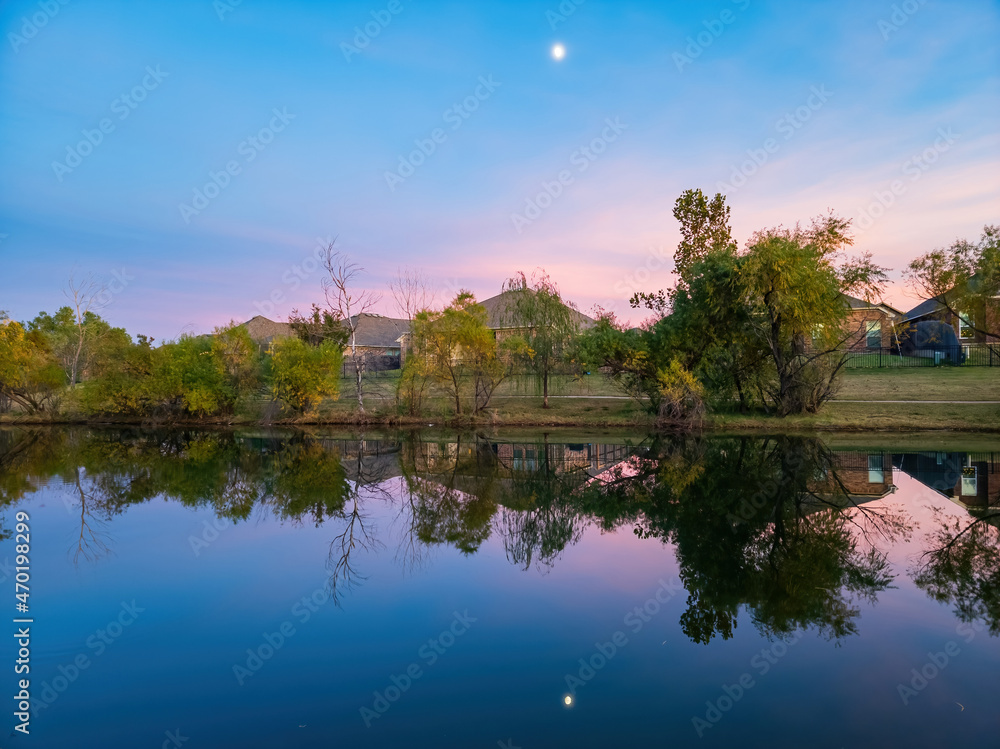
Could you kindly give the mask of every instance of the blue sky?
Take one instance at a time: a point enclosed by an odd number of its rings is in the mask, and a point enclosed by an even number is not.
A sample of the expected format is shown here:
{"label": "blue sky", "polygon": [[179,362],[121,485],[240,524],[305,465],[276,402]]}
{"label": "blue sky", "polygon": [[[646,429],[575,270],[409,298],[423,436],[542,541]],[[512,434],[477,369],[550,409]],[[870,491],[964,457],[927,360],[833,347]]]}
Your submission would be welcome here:
{"label": "blue sky", "polygon": [[[757,228],[803,220],[831,209],[858,220],[858,247],[898,273],[912,257],[1000,221],[1000,2],[791,2],[744,0],[708,2],[414,2],[142,2],[14,0],[0,6],[0,255],[0,307],[21,320],[60,306],[68,277],[104,276],[116,290],[102,314],[114,323],[164,340],[265,311],[277,319],[320,298],[320,274],[306,272],[318,238],[337,236],[338,246],[365,268],[364,285],[382,291],[400,266],[424,267],[443,299],[464,286],[485,299],[516,271],[544,268],[584,311],[598,303],[627,315],[631,291],[671,285],[670,258],[679,236],[671,205],[686,187],[727,192],[740,244]],[[226,185],[195,213],[185,210],[214,175]],[[897,281],[886,297],[903,308],[917,303]],[[560,62],[549,53],[558,41],[568,50]],[[367,26],[378,34],[356,40],[356,28]],[[381,310],[394,312],[387,292]]]}

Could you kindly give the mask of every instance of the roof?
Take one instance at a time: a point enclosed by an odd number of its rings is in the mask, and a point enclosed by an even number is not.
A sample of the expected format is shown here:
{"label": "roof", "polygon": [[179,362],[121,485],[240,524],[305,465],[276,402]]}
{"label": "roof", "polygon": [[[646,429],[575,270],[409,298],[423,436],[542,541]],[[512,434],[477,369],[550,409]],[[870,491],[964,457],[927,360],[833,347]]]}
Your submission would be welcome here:
{"label": "roof", "polygon": [[939,301],[939,297],[933,299],[925,300],[909,311],[903,317],[904,321],[911,321],[929,315],[937,313],[947,308]]}
{"label": "roof", "polygon": [[[903,321],[910,321],[941,312],[948,311],[948,307],[944,302],[950,297],[954,300],[957,287],[954,287],[941,294],[931,299],[925,300],[909,311],[903,317]],[[978,293],[981,288],[982,279],[978,274],[974,274],[968,280],[967,288],[974,293]]]}
{"label": "roof", "polygon": [[[513,296],[519,291],[507,291],[479,302],[487,311],[487,326],[493,329],[499,329],[515,327],[508,318],[510,314],[508,310],[513,301]],[[566,305],[570,310],[578,326],[582,329],[586,329],[592,327],[596,324],[596,320],[578,311],[571,305]]]}
{"label": "roof", "polygon": [[850,309],[856,310],[871,309],[879,309],[885,311],[893,316],[902,316],[902,312],[883,302],[879,302],[875,303],[866,301],[850,295],[842,294]]}
{"label": "roof", "polygon": [[242,324],[246,327],[251,339],[258,343],[269,343],[276,338],[289,337],[293,336],[290,324],[273,321],[265,317],[259,315]]}
{"label": "roof", "polygon": [[359,316],[351,317],[352,323],[357,322],[357,336],[356,345],[367,347],[399,348],[398,339],[410,330],[410,321],[366,313]]}
{"label": "roof", "polygon": [[[357,336],[356,345],[363,347],[382,348],[398,348],[397,338],[409,331],[410,323],[406,320],[390,318],[372,314],[351,317],[352,321],[357,321]],[[259,343],[269,343],[277,338],[294,336],[290,323],[285,322],[276,322],[262,316],[257,316],[243,324],[253,340]]]}

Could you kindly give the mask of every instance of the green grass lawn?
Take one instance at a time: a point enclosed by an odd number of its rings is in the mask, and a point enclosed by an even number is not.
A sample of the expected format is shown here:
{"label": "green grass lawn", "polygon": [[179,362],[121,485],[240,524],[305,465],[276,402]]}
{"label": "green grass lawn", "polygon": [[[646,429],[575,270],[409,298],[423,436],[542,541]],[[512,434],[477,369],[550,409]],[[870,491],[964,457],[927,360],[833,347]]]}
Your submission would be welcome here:
{"label": "green grass lawn", "polygon": [[[778,419],[764,414],[711,414],[705,423],[709,428],[727,430],[849,430],[854,432],[919,430],[1000,431],[1000,405],[969,404],[961,401],[1000,400],[1000,368],[936,367],[913,369],[854,370],[845,372],[837,398],[841,401],[909,401],[905,403],[868,403],[830,402],[817,414]],[[652,420],[637,403],[627,399],[610,399],[606,397],[623,395],[605,376],[595,374],[578,377],[555,377],[550,389],[553,396],[575,396],[571,398],[552,398],[546,411],[532,379],[525,377],[511,378],[500,387],[488,413],[480,417],[479,422],[507,426],[542,426],[577,425],[591,427],[651,426]],[[376,419],[396,418],[395,392],[399,371],[382,373],[371,380],[366,401],[370,416]],[[343,379],[340,399],[324,403],[319,414],[321,420],[351,420],[356,406],[353,381]],[[413,422],[445,424],[454,419],[452,402],[439,397],[425,399],[425,415]],[[926,403],[944,399],[958,403]]]}
{"label": "green grass lawn", "polygon": [[[713,430],[808,431],[845,430],[855,432],[938,430],[1000,432],[1000,405],[961,403],[965,401],[1000,400],[1000,368],[941,367],[913,369],[853,370],[845,372],[837,399],[829,403],[817,414],[779,419],[765,414],[713,413],[706,418],[705,426]],[[605,376],[594,374],[577,378],[560,376],[553,381],[550,394],[576,397],[550,399],[551,408],[544,410],[534,382],[528,377],[513,378],[501,386],[487,413],[478,416],[476,424],[510,427],[578,426],[591,430],[607,427],[651,428],[653,419],[640,405],[621,396],[621,392]],[[399,371],[381,372],[368,383],[365,421],[440,425],[454,422],[453,403],[437,394],[424,400],[424,414],[418,418],[401,417],[395,400]],[[325,400],[316,413],[297,418],[276,418],[291,424],[358,422],[354,383],[348,378],[342,379],[339,399]],[[217,423],[254,422],[265,418],[266,401],[261,402],[234,417],[218,417]],[[0,415],[0,421],[23,420],[23,415]],[[48,421],[60,419],[47,414],[27,421]],[[907,401],[902,403],[848,402],[844,401]],[[937,400],[956,403],[926,403]]]}
{"label": "green grass lawn", "polygon": [[874,370],[848,370],[844,375],[837,399],[844,400],[899,400],[916,401],[939,400],[964,401],[1000,400],[1000,367],[958,367],[942,366],[930,368]]}

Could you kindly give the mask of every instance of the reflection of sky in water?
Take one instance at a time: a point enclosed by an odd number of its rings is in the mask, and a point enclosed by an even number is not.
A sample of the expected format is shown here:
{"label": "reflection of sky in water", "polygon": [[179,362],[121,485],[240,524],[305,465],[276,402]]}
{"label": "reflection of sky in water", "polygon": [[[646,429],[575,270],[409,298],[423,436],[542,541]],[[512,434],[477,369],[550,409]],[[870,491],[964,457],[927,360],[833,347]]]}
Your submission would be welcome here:
{"label": "reflection of sky in water", "polygon": [[[896,577],[874,605],[861,600],[857,635],[830,642],[810,629],[762,673],[760,654],[776,647],[755,629],[752,612],[741,606],[732,639],[695,644],[678,623],[688,604],[684,590],[643,611],[659,590],[670,590],[680,572],[675,544],[635,535],[631,522],[606,532],[591,521],[549,564],[512,564],[504,535],[524,529],[522,512],[501,507],[492,517],[492,534],[475,553],[463,553],[448,543],[409,546],[406,483],[397,476],[362,494],[364,524],[378,544],[351,559],[359,578],[338,607],[325,601],[332,543],[346,528],[346,519],[280,521],[258,506],[244,522],[218,522],[213,510],[155,498],[91,526],[109,551],[96,560],[72,563],[80,535],[80,507],[76,487],[56,479],[15,505],[32,517],[32,689],[36,698],[80,652],[92,661],[32,723],[32,737],[9,739],[15,746],[161,746],[170,730],[191,738],[184,746],[492,747],[509,738],[522,747],[651,745],[930,746],[996,736],[995,677],[1000,661],[999,641],[979,632],[967,644],[950,605],[929,599],[910,576],[940,518],[969,519],[967,511],[898,470],[891,472],[896,491],[862,506],[866,513],[888,508],[904,509],[913,533],[882,548]],[[896,685],[954,639],[962,652],[906,707]],[[746,673],[755,683],[699,740],[691,723]],[[144,611],[101,653],[87,642],[133,600]],[[367,729],[359,709],[372,707],[413,663],[421,673]],[[627,641],[570,696],[566,681],[617,637]],[[447,631],[457,613],[476,620],[431,662],[425,647]],[[295,630],[256,671],[246,651],[276,639],[283,626]],[[859,472],[868,477],[872,462],[860,453]],[[234,665],[251,671],[238,685]],[[12,544],[5,540],[1,556],[13,555]],[[461,502],[471,502],[469,491],[455,492]],[[861,522],[859,508],[845,513]]]}

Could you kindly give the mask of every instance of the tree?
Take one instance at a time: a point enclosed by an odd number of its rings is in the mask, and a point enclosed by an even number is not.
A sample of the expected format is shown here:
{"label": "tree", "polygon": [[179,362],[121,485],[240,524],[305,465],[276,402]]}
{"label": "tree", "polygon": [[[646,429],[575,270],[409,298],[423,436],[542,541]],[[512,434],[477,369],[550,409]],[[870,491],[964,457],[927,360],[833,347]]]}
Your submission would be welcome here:
{"label": "tree", "polygon": [[675,272],[685,281],[688,270],[713,250],[735,253],[736,245],[732,238],[729,224],[730,216],[730,208],[725,203],[725,196],[718,192],[710,201],[700,189],[688,189],[677,198],[672,214],[681,223],[681,240],[675,253]]}
{"label": "tree", "polygon": [[340,345],[329,341],[313,347],[296,337],[274,340],[271,345],[272,371],[271,389],[275,398],[284,402],[297,412],[306,412],[325,397],[336,397],[339,389],[339,380],[343,351]]}
{"label": "tree", "polygon": [[97,357],[92,375],[83,385],[80,400],[85,411],[94,414],[147,415],[162,404],[161,393],[156,392],[154,373],[159,365],[159,355],[152,345],[153,339],[140,335],[135,343],[127,334],[103,347],[101,354]]}
{"label": "tree", "polygon": [[[410,268],[398,269],[395,279],[390,282],[390,289],[398,311],[410,324],[411,334],[404,342],[403,347],[411,347],[413,321],[417,314],[432,307],[434,296],[426,277],[421,270]],[[410,351],[401,349],[401,356],[403,360],[403,369],[397,389],[397,402],[405,404],[411,416],[421,412],[427,378],[420,376],[418,363],[409,366],[408,355]]]}
{"label": "tree", "polygon": [[544,272],[532,277],[530,284],[524,273],[519,272],[505,283],[506,308],[502,311],[504,325],[514,329],[523,342],[524,354],[521,361],[535,377],[541,388],[543,396],[543,408],[549,408],[549,385],[551,376],[559,365],[565,361],[567,348],[579,331],[579,317],[575,309],[563,301],[557,287]]}
{"label": "tree", "polygon": [[417,313],[432,306],[435,295],[431,290],[429,281],[421,269],[407,268],[398,269],[395,277],[389,285],[398,312],[404,319],[412,321]]}
{"label": "tree", "polygon": [[66,374],[67,382],[81,381],[91,375],[95,362],[101,355],[101,350],[113,340],[127,335],[123,328],[114,328],[94,311],[88,310],[82,315],[82,325],[73,307],[64,306],[51,315],[45,312],[40,313],[28,323],[29,331],[38,332],[44,336],[52,353]]}
{"label": "tree", "polygon": [[42,335],[36,332],[26,331],[22,324],[0,315],[0,393],[29,413],[43,412],[58,395],[65,383],[65,377]]}
{"label": "tree", "polygon": [[487,313],[470,292],[462,290],[447,308],[439,311],[425,310],[417,314],[413,322],[413,352],[410,356],[411,366],[422,376],[441,388],[454,405],[457,417],[463,415],[463,404],[468,398],[471,390],[471,411],[473,415],[487,408],[496,389],[512,372],[512,344],[499,346],[493,332],[487,325]]}
{"label": "tree", "polygon": [[840,253],[854,242],[850,232],[850,221],[831,214],[813,220],[809,229],[776,227],[758,232],[751,238],[740,266],[740,279],[744,289],[744,301],[751,310],[751,320],[761,341],[768,347],[777,381],[769,394],[779,416],[815,411],[833,395],[834,383],[846,360],[843,345],[850,336],[844,329],[848,310],[843,294],[856,293],[870,299],[879,292],[887,279],[886,270],[872,263],[870,254],[836,265]]}
{"label": "tree", "polygon": [[87,340],[88,326],[96,317],[95,311],[103,305],[103,301],[107,294],[105,287],[92,277],[88,277],[82,281],[77,282],[71,277],[67,285],[65,293],[70,302],[70,308],[75,329],[75,344],[71,359],[69,375],[69,383],[72,388],[78,382],[79,364]]}
{"label": "tree", "polygon": [[655,293],[639,292],[633,295],[630,301],[632,308],[643,306],[662,316],[669,313],[673,299],[677,292],[684,290],[690,283],[694,267],[707,258],[709,254],[735,255],[737,246],[731,235],[730,221],[730,209],[721,193],[717,193],[710,201],[700,189],[690,189],[683,192],[675,202],[673,214],[680,224],[681,238],[674,255],[674,265],[678,280],[673,291],[668,293],[661,290]]}
{"label": "tree", "polygon": [[725,249],[711,251],[688,271],[689,283],[672,291],[672,314],[662,322],[671,330],[670,345],[681,360],[701,380],[707,394],[718,405],[728,405],[736,397],[743,412],[753,403],[758,402],[758,395],[769,379],[766,369],[768,351],[753,329],[750,309],[745,303],[740,271],[743,260]]}
{"label": "tree", "polygon": [[960,238],[947,248],[936,249],[919,257],[910,263],[906,271],[906,276],[911,286],[923,297],[935,299],[954,317],[962,320],[964,326],[988,338],[1000,339],[1000,225],[986,225],[982,237],[975,243]]}
{"label": "tree", "polygon": [[211,357],[216,368],[221,374],[228,392],[230,408],[234,407],[237,402],[256,393],[262,385],[262,357],[258,348],[245,326],[232,321],[226,326],[215,328],[211,340]]}
{"label": "tree", "polygon": [[661,363],[669,363],[668,346],[663,346],[666,327],[662,322],[653,324],[643,329],[627,328],[618,321],[614,313],[597,310],[597,325],[585,331],[575,342],[573,354],[586,369],[593,371],[603,369],[611,380],[625,393],[647,408],[650,413],[658,414],[660,405],[660,386],[657,374]]}
{"label": "tree", "polygon": [[297,337],[312,346],[317,346],[326,341],[336,342],[342,347],[346,344],[348,333],[340,319],[330,311],[313,304],[311,314],[307,316],[300,313],[297,309],[293,309],[288,319],[289,326]]}
{"label": "tree", "polygon": [[330,243],[324,252],[322,261],[328,275],[323,282],[327,311],[346,328],[348,345],[355,376],[356,394],[359,412],[364,415],[364,389],[366,368],[364,357],[358,353],[357,331],[363,316],[370,313],[379,300],[380,296],[370,291],[357,289],[355,285],[357,279],[364,269],[352,262],[344,255],[334,250],[334,244]]}

